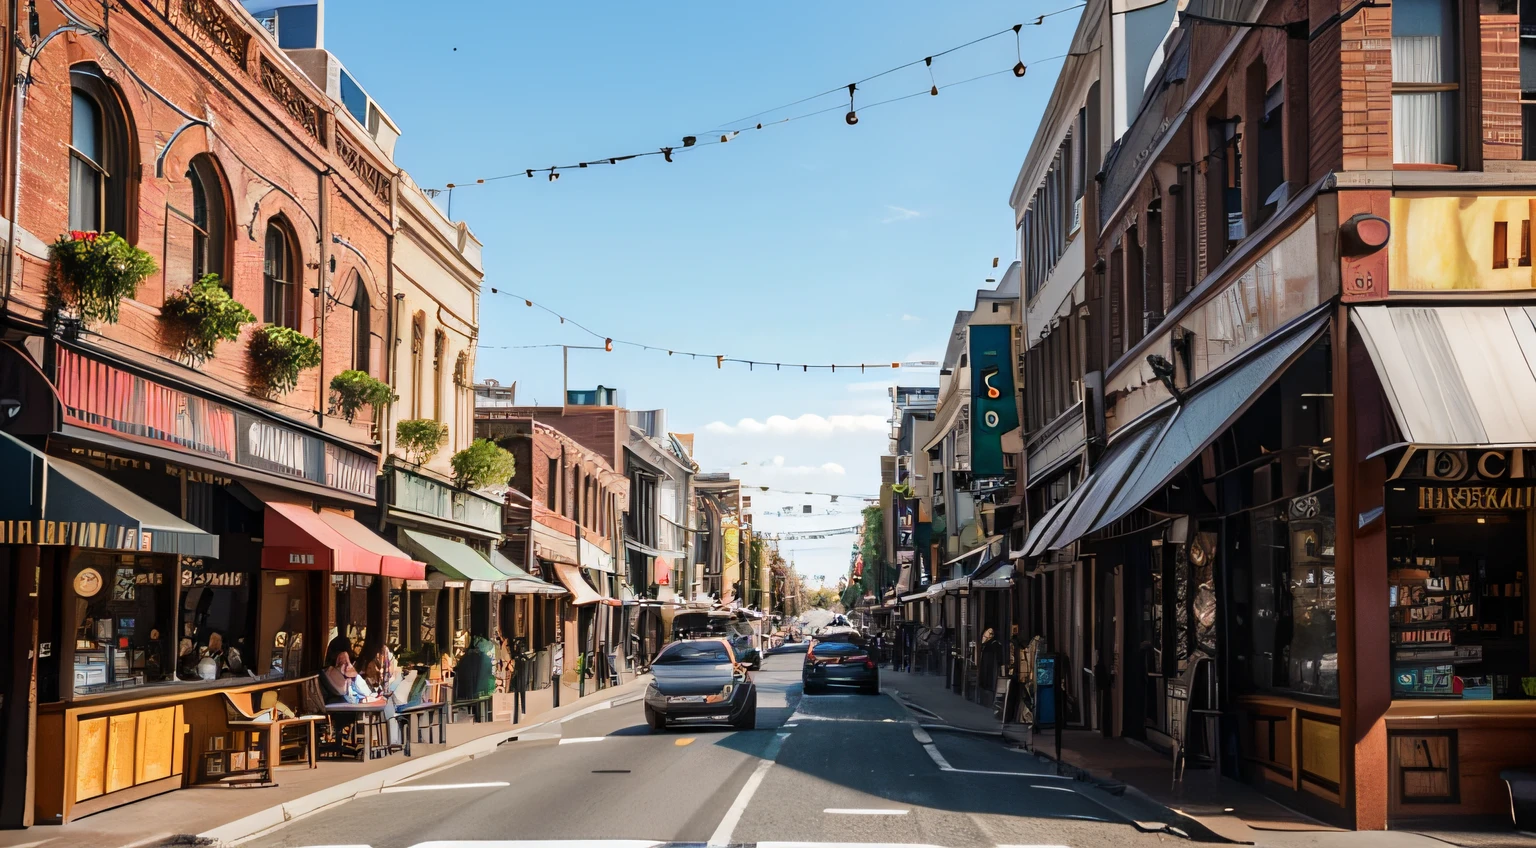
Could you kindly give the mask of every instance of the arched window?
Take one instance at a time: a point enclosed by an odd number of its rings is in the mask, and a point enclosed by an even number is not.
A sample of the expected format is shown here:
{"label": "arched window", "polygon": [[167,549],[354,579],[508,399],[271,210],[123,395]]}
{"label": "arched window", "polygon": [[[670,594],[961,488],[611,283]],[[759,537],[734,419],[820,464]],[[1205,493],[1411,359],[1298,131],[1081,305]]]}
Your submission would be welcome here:
{"label": "arched window", "polygon": [[269,221],[265,237],[264,260],[265,310],[263,319],[268,323],[299,330],[299,291],[297,266],[293,238],[285,221],[279,217]]}
{"label": "arched window", "polygon": [[370,374],[371,334],[371,305],[367,290],[360,276],[354,273],[354,295],[352,307],[354,312],[353,332],[354,336],[352,368]]}
{"label": "arched window", "polygon": [[424,377],[422,373],[423,353],[425,334],[425,311],[416,311],[412,319],[411,356],[412,406],[412,418],[421,418]]}
{"label": "arched window", "polygon": [[225,244],[224,233],[226,224],[224,194],[217,167],[208,154],[200,154],[192,160],[185,175],[190,187],[191,260],[190,271],[193,282],[210,273],[219,274],[227,289],[230,285],[225,273]]}
{"label": "arched window", "polygon": [[102,75],[99,67],[87,63],[71,70],[72,115],[70,145],[69,229],[75,230],[113,232],[127,237],[128,213],[127,181],[132,171],[130,137],[124,111],[115,89]]}

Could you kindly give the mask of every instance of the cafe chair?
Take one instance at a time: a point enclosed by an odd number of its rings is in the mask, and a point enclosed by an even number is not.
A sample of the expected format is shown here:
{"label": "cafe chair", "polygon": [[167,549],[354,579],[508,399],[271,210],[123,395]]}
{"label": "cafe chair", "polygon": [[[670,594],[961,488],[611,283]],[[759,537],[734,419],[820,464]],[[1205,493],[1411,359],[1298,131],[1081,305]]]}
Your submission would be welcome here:
{"label": "cafe chair", "polygon": [[305,756],[311,768],[316,767],[316,724],[324,720],[324,716],[312,715],[284,719],[277,715],[277,691],[262,692],[259,710],[253,706],[253,692],[224,692],[227,725],[231,730],[244,731],[249,741],[246,746],[247,759],[258,759],[261,765],[250,770],[252,779],[246,782],[276,786],[272,770],[280,764],[283,731],[288,728],[303,728],[308,740]]}

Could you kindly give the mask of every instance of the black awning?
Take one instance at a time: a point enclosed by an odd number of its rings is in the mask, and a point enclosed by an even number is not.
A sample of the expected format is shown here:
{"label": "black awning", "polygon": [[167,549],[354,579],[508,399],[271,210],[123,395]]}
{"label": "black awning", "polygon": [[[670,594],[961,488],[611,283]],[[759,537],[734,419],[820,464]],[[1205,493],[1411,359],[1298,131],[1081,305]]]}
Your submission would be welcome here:
{"label": "black awning", "polygon": [[68,545],[91,548],[218,558],[219,538],[158,507],[105,476],[82,465],[46,455],[7,433],[0,432],[0,472],[14,483],[0,488],[0,543],[17,544]]}

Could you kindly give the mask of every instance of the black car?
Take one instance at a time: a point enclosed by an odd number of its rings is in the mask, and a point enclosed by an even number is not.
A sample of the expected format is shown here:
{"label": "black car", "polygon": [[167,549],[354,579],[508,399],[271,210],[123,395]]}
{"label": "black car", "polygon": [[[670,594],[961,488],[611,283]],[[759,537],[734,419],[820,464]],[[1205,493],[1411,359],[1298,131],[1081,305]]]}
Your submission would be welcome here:
{"label": "black car", "polygon": [[879,673],[876,661],[862,636],[851,630],[837,632],[822,632],[812,642],[807,652],[802,672],[802,682],[805,693],[815,693],[830,685],[845,685],[856,686],[863,692],[876,695],[879,691]]}
{"label": "black car", "polygon": [[757,692],[748,670],[738,659],[726,639],[699,639],[675,642],[665,647],[651,663],[653,681],[646,691],[644,712],[652,731],[664,730],[670,722],[724,721],[739,729],[753,729],[755,725]]}

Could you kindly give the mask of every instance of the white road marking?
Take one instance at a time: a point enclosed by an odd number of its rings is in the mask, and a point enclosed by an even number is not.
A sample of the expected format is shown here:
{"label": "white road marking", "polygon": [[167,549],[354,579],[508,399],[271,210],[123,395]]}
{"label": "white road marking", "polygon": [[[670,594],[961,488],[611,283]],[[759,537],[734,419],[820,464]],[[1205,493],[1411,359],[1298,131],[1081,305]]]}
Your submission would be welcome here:
{"label": "white road marking", "polygon": [[469,789],[480,788],[498,788],[510,786],[509,782],[501,781],[431,785],[423,785],[409,784],[388,786],[381,789],[380,793],[391,793],[421,791]]}
{"label": "white road marking", "polygon": [[[769,841],[754,843],[759,848],[871,848],[872,843],[809,842],[773,842]],[[896,845],[900,848],[940,848],[930,844],[906,843],[873,843],[883,845]]]}
{"label": "white road marking", "polygon": [[584,737],[562,738],[559,742],[560,745],[584,743],[590,743],[603,741],[607,737],[597,736],[595,737]]}
{"label": "white road marking", "polygon": [[1036,845],[1014,844],[1002,844],[994,847],[997,848],[1068,848],[1068,846],[1056,845]]}
{"label": "white road marking", "polygon": [[910,813],[910,809],[868,808],[827,808],[822,811],[826,814],[847,815],[881,815],[904,816]]}
{"label": "white road marking", "polygon": [[734,830],[743,815],[753,796],[764,780],[768,770],[772,767],[785,738],[789,734],[778,734],[769,744],[765,751],[764,756],[747,780],[708,841],[708,846],[724,846],[731,843]]}
{"label": "white road marking", "polygon": [[922,745],[930,757],[941,770],[952,772],[953,768],[938,749],[936,745],[931,743]]}

